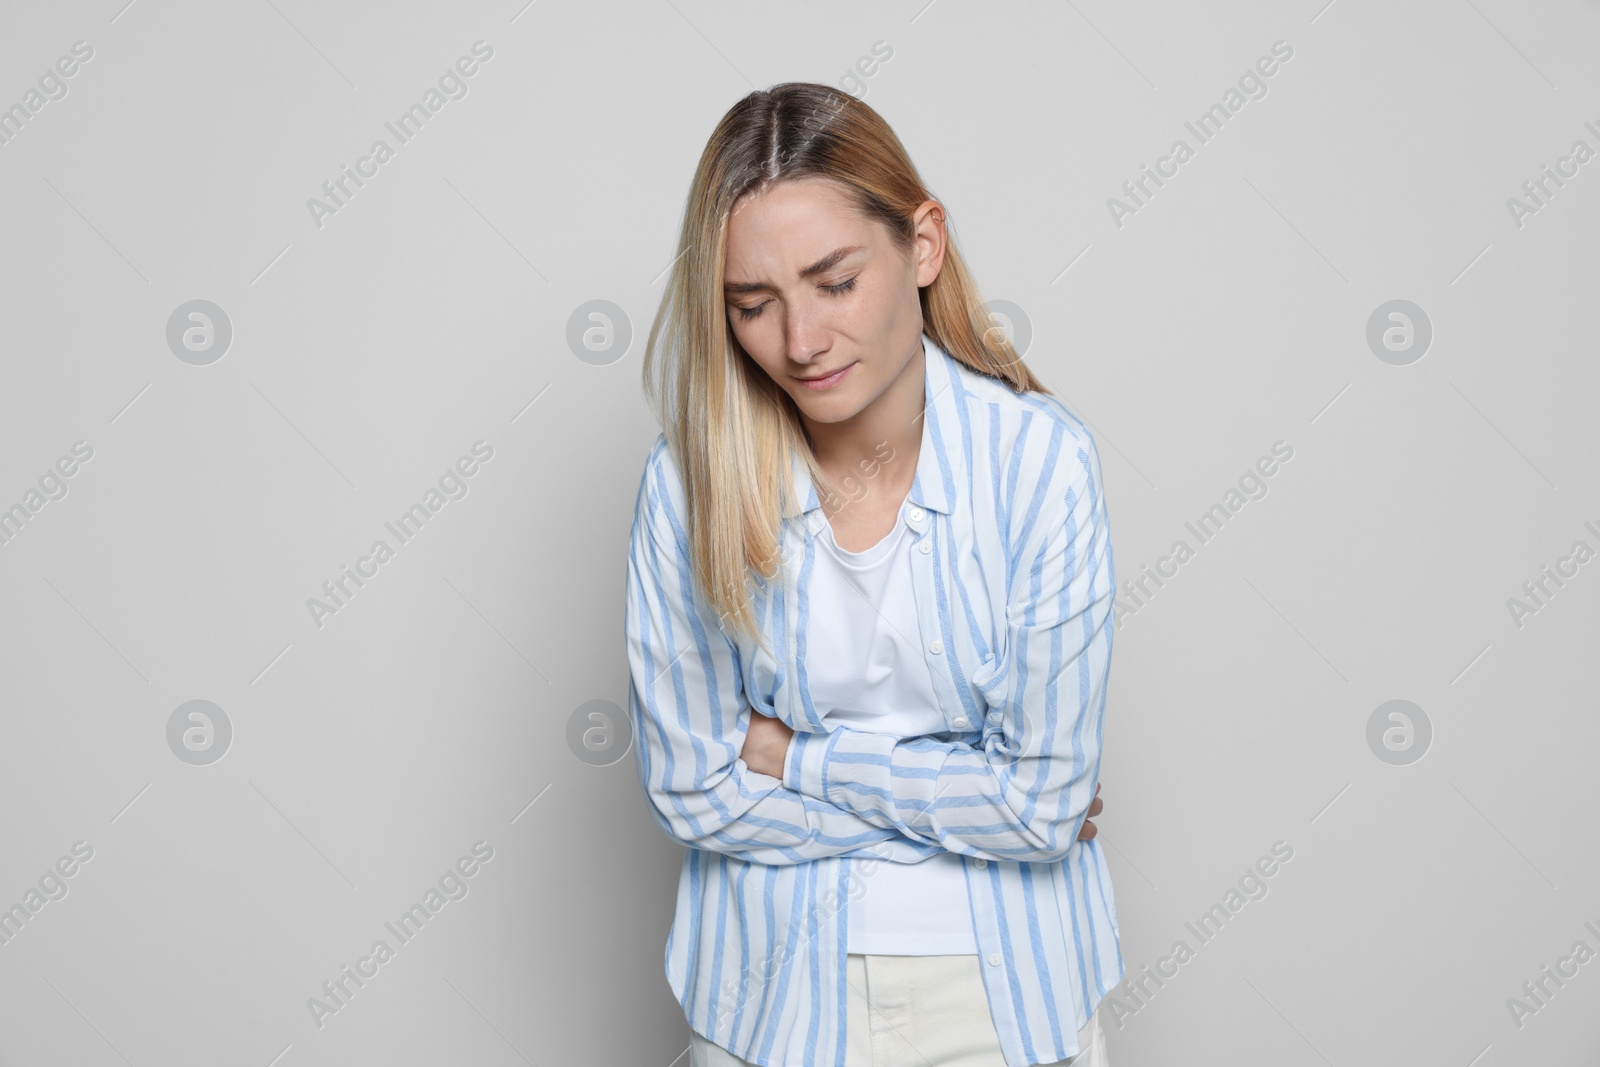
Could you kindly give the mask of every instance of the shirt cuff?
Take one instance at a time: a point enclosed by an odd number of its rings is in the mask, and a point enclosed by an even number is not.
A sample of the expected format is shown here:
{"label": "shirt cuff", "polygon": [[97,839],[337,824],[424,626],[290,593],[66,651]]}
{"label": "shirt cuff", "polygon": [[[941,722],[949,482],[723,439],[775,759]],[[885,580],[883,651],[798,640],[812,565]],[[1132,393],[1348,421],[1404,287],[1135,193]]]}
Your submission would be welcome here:
{"label": "shirt cuff", "polygon": [[791,737],[785,758],[782,780],[786,787],[818,799],[826,799],[825,761],[832,741],[836,739],[836,732],[796,732]]}

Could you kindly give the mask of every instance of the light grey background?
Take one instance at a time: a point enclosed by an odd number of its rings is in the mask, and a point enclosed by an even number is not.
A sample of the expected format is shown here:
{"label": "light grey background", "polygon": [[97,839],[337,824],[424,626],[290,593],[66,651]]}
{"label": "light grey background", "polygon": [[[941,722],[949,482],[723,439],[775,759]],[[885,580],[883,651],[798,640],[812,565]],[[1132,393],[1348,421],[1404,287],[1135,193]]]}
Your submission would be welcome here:
{"label": "light grey background", "polygon": [[[656,427],[641,398],[640,361],[695,162],[716,119],[745,92],[788,79],[840,83],[882,111],[941,200],[987,297],[1023,308],[1033,334],[1026,360],[1094,428],[1104,461],[1118,577],[1135,580],[1182,538],[1196,553],[1118,629],[1107,711],[1103,817],[1130,976],[1186,941],[1194,958],[1107,1031],[1115,1064],[1591,1065],[1600,1060],[1600,961],[1589,961],[1519,1026],[1507,1002],[1581,941],[1600,952],[1595,707],[1600,561],[1589,561],[1519,626],[1507,602],[1581,540],[1600,550],[1594,335],[1600,160],[1588,162],[1519,227],[1507,202],[1581,140],[1600,150],[1595,3],[1005,4],[541,3],[537,4],[108,3],[6,6],[0,36],[0,105],[10,107],[81,39],[94,55],[2,146],[0,507],[11,509],[80,440],[94,453],[1,549],[0,907],[19,903],[76,841],[94,852],[0,951],[0,1064],[682,1064],[689,1033],[661,970],[680,851],[648,819],[625,736],[582,759],[589,701],[626,706],[622,584],[634,493]],[[479,840],[495,850],[453,899],[320,1028],[307,1005],[448,869]],[[306,602],[364,552],[480,440],[494,455],[336,614],[314,623]],[[1368,747],[1368,718],[1390,699],[1414,701],[1433,727],[1424,759],[1392,766]],[[197,767],[168,747],[168,720],[188,700],[214,701],[234,731],[223,759]],[[1393,366],[1367,346],[1367,319],[1391,299],[1420,306],[1434,335],[1421,359]],[[168,347],[167,320],[192,299],[220,306],[234,334],[223,358],[195,366]],[[408,144],[384,129],[481,39],[494,53]],[[1185,130],[1279,40],[1294,53],[1209,144]],[[1208,944],[1187,929],[1280,840],[1295,854]],[[569,319],[591,299],[623,309],[633,342],[596,363],[568,346]],[[1294,454],[1204,546],[1187,528],[1281,440]],[[1181,137],[1196,155],[1120,227],[1107,203]],[[382,137],[395,156],[319,227],[306,203]],[[880,41],[893,51],[868,77],[851,71]]]}

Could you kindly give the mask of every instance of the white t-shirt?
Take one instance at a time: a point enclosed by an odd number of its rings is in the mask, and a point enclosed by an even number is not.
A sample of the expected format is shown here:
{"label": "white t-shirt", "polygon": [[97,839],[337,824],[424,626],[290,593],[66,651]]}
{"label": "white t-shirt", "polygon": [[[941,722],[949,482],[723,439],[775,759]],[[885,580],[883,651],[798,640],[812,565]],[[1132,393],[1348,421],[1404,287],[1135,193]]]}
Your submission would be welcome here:
{"label": "white t-shirt", "polygon": [[[903,507],[894,527],[880,543],[857,553],[840,549],[827,522],[821,528],[810,581],[805,660],[807,686],[820,718],[852,729],[905,737],[947,731],[924,656],[914,600],[910,537]],[[913,865],[878,861],[856,866],[865,891],[848,902],[848,953],[919,955],[977,953],[962,857],[955,854],[941,853]]]}

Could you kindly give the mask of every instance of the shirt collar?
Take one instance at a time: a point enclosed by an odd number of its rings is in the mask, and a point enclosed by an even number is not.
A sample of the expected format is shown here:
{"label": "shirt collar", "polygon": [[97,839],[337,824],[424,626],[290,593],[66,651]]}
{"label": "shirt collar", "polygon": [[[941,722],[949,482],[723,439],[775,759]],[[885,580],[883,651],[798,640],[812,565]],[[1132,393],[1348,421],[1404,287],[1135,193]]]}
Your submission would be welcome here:
{"label": "shirt collar", "polygon": [[[929,510],[942,513],[950,512],[954,489],[964,476],[961,448],[946,448],[941,442],[951,439],[958,425],[958,392],[966,392],[959,380],[962,365],[939,346],[928,334],[924,333],[924,413],[921,419],[922,435],[915,478],[908,495],[908,501]],[[825,521],[814,482],[803,457],[797,453],[792,458],[792,477],[796,500],[803,501],[799,513],[815,533],[817,521]],[[796,515],[791,504],[784,517]]]}

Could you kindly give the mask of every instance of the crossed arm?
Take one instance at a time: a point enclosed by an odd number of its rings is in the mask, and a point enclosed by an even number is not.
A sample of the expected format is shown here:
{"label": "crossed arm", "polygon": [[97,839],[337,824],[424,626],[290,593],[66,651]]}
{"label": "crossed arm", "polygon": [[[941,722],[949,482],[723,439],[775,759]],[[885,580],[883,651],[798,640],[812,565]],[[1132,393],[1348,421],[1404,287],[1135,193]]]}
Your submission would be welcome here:
{"label": "crossed arm", "polygon": [[[895,829],[915,840],[936,842],[947,851],[996,860],[1053,862],[1064,857],[1077,840],[1095,835],[1087,816],[1099,813],[1098,782],[1104,703],[1113,636],[1114,572],[1100,470],[1092,440],[1086,434],[1039,482],[1025,514],[1034,518],[1012,547],[1003,672],[985,690],[991,707],[978,745],[927,737],[901,738],[844,728],[797,733],[773,719],[754,722],[745,756],[799,792],[860,815],[873,825]],[[1064,430],[1058,425],[1050,446],[1053,454]]]}
{"label": "crossed arm", "polygon": [[[1014,548],[1005,673],[997,681],[980,746],[843,729],[795,734],[780,721],[756,714],[747,702],[734,647],[694,583],[680,503],[657,456],[641,480],[630,543],[626,621],[636,762],[653,815],[664,831],[685,844],[774,865],[861,852],[910,863],[943,850],[995,860],[1050,861],[1062,859],[1078,839],[1094,837],[1103,710],[1111,649],[1114,576],[1098,458],[1086,435],[1060,462],[1060,472],[1041,477]],[[1049,445],[1054,450],[1063,431],[1058,425]]]}
{"label": "crossed arm", "polygon": [[[787,761],[789,744],[795,732],[780,720],[755,712],[753,708],[741,754],[741,758],[752,771],[782,779]],[[1103,811],[1104,803],[1099,796],[1102,783],[1096,782],[1095,796],[1086,812],[1087,816],[1077,836],[1080,841],[1094,838],[1098,831],[1091,819]]]}

